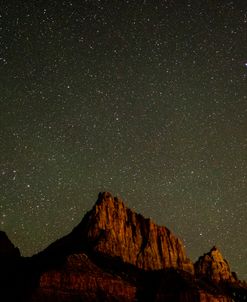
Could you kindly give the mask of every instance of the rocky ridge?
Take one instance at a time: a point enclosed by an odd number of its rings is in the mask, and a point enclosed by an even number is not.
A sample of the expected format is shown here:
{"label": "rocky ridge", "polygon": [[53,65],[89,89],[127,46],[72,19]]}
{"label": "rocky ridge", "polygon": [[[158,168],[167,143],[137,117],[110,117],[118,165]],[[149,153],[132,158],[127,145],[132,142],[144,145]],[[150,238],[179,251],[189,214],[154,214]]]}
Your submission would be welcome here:
{"label": "rocky ridge", "polygon": [[40,278],[39,289],[34,294],[31,301],[53,301],[56,299],[62,300],[66,298],[68,291],[71,295],[68,301],[109,301],[113,300],[122,301],[134,301],[136,294],[136,287],[123,279],[103,270],[89,259],[87,255],[83,253],[79,254],[74,254],[67,257],[66,262],[60,269],[53,270],[43,273]]}
{"label": "rocky ridge", "polygon": [[214,282],[218,283],[223,281],[226,282],[237,282],[237,276],[235,273],[231,272],[230,267],[228,263],[223,257],[218,248],[214,246],[209,252],[200,257],[196,263],[195,264],[195,270],[197,277],[201,278],[205,278]]}
{"label": "rocky ridge", "polygon": [[159,226],[154,223],[149,219],[144,218],[143,216],[134,212],[125,206],[123,202],[118,198],[114,197],[108,192],[104,192],[99,194],[98,200],[90,213],[86,218],[86,239],[89,243],[93,242],[92,247],[94,252],[104,254],[108,254],[114,257],[118,257],[124,262],[134,265],[140,269],[149,270],[154,270],[171,268],[175,268],[194,273],[194,268],[192,263],[186,256],[182,242],[177,237],[173,235],[171,231],[165,227]]}
{"label": "rocky ridge", "polygon": [[39,302],[43,301],[52,302],[56,301],[63,302],[119,301],[128,302],[140,301],[205,302],[240,302],[247,301],[247,288],[246,283],[238,281],[236,274],[232,273],[228,264],[223,258],[219,250],[215,247],[198,259],[194,266],[186,256],[182,242],[168,229],[160,226],[127,208],[119,198],[113,197],[109,192],[99,193],[98,199],[91,211],[86,214],[79,225],[69,234],[55,242],[42,252],[30,258],[20,257],[17,250],[4,233],[0,231],[0,259],[7,259],[2,255],[14,254],[19,256],[10,259],[5,265],[6,270],[2,270],[0,288],[0,295],[4,297],[3,301]]}

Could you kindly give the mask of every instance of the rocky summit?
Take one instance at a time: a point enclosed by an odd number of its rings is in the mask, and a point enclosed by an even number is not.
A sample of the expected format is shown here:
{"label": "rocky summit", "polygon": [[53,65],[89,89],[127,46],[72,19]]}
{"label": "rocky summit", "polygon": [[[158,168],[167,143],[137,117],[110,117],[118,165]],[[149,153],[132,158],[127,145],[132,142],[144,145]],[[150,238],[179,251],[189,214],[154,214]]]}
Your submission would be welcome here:
{"label": "rocky summit", "polygon": [[237,276],[235,273],[230,271],[230,267],[228,263],[223,257],[221,253],[218,249],[218,248],[214,246],[209,252],[200,257],[196,263],[195,264],[195,269],[197,277],[201,278],[205,278],[213,281],[218,283],[221,282],[236,282],[237,280]]}
{"label": "rocky summit", "polygon": [[93,209],[87,217],[87,226],[86,239],[94,244],[92,245],[94,252],[110,255],[114,257],[119,257],[123,262],[131,264],[141,269],[148,270],[156,270],[161,269],[176,268],[193,273],[194,269],[192,262],[186,256],[182,242],[165,227],[158,226],[149,219],[144,218],[142,215],[138,214],[127,208],[119,198],[114,197],[109,193],[100,193],[97,201]]}
{"label": "rocky summit", "polygon": [[[139,301],[198,302],[240,302],[247,301],[247,290],[246,283],[238,280],[236,274],[231,272],[228,264],[218,249],[214,247],[194,264],[187,258],[182,242],[168,228],[156,224],[148,219],[126,207],[121,199],[114,197],[108,192],[99,193],[98,199],[93,207],[71,233],[53,243],[43,251],[29,258],[24,258],[20,256],[19,252],[9,240],[4,232],[0,232],[0,259],[6,264],[1,272],[0,301],[51,302],[57,301],[68,302],[82,301],[86,302],[97,301],[117,301],[130,302]],[[6,255],[10,256],[6,262]]]}

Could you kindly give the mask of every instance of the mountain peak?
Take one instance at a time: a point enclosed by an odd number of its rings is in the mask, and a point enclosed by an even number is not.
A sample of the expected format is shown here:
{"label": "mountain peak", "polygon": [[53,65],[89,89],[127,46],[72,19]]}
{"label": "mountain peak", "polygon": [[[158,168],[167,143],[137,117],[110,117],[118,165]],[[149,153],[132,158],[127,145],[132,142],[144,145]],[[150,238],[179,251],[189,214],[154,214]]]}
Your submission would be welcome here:
{"label": "mountain peak", "polygon": [[147,270],[154,270],[168,268],[175,268],[185,270],[193,273],[193,265],[186,256],[182,242],[172,234],[170,230],[165,227],[159,226],[152,222],[149,218],[145,218],[126,207],[122,201],[108,192],[103,192],[99,194],[97,202],[93,208],[83,220],[82,224],[87,226],[86,235],[86,241],[91,243],[91,247],[94,252],[119,258],[124,262],[137,266],[139,268]]}
{"label": "mountain peak", "polygon": [[101,192],[98,194],[98,198],[96,202],[96,206],[97,204],[101,204],[103,202],[111,201],[113,198],[112,194],[109,192]]}
{"label": "mountain peak", "polygon": [[114,197],[110,192],[101,192],[98,194],[98,198],[95,204],[95,206],[101,205],[103,204],[107,207],[116,207],[116,204],[119,203],[123,203],[118,197]]}
{"label": "mountain peak", "polygon": [[215,251],[219,251],[219,249],[215,246],[214,246],[210,249],[210,253]]}
{"label": "mountain peak", "polygon": [[136,213],[127,207],[121,199],[108,192],[100,192],[94,206],[84,217],[79,225],[69,234],[53,243],[44,251],[40,254],[66,255],[70,253],[86,252],[97,257],[99,256],[115,258],[124,263],[132,265],[140,269],[147,270],[156,270],[172,268],[182,270],[194,274],[194,268],[193,264],[186,256],[182,242],[166,227],[157,225],[148,218],[144,218],[141,214]]}
{"label": "mountain peak", "polygon": [[[237,280],[236,274],[230,272],[229,266],[215,245],[207,254],[203,254],[195,264],[196,272],[194,275],[194,266],[186,256],[181,241],[166,227],[157,225],[148,218],[136,213],[124,205],[123,201],[108,192],[101,192],[91,211],[86,214],[79,225],[69,234],[50,245],[47,249],[31,258],[11,257],[6,256],[17,250],[10,241],[5,233],[0,231],[0,262],[1,268],[0,281],[0,295],[1,300],[14,301],[26,301],[30,294],[31,301],[97,301],[186,301],[218,301],[225,302],[236,301],[246,301],[246,284]],[[14,296],[18,295],[18,299]]]}
{"label": "mountain peak", "polygon": [[100,192],[98,195],[98,199],[96,203],[100,203],[106,201],[112,201],[114,199],[113,195],[109,192]]}
{"label": "mountain peak", "polygon": [[236,274],[230,271],[230,267],[228,263],[223,257],[219,249],[215,246],[213,246],[209,252],[200,257],[196,263],[195,264],[195,271],[197,276],[201,277],[205,277],[208,279],[210,279],[215,282],[225,281],[229,281],[233,282],[236,281]]}

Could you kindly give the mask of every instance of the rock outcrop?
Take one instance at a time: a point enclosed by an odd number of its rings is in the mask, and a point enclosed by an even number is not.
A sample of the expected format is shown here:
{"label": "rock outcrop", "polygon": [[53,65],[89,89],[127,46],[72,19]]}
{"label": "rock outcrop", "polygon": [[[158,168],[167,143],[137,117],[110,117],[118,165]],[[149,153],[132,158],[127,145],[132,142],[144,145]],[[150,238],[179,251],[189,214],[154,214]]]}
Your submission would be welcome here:
{"label": "rock outcrop", "polygon": [[179,302],[240,302],[247,301],[247,284],[237,280],[236,274],[232,273],[227,262],[216,247],[198,259],[194,266],[186,256],[182,242],[165,227],[160,226],[127,208],[119,198],[114,197],[109,193],[100,193],[97,201],[93,208],[84,217],[79,225],[73,229],[71,233],[53,243],[42,252],[30,258],[21,257],[19,251],[10,241],[4,232],[0,232],[0,301],[37,302],[75,302],[82,301],[86,302],[97,301],[147,302],[151,301],[158,302],[166,301]]}
{"label": "rock outcrop", "polygon": [[228,262],[224,259],[218,248],[214,246],[209,252],[200,257],[196,263],[195,264],[195,268],[196,276],[200,278],[205,278],[214,282],[218,283],[223,281],[224,282],[236,282],[237,278],[236,274],[231,272]]}
{"label": "rock outcrop", "polygon": [[193,273],[194,269],[192,262],[186,256],[182,242],[165,227],[159,226],[154,223],[149,219],[144,218],[143,216],[134,212],[125,206],[123,202],[118,198],[114,197],[109,193],[105,192],[99,194],[98,200],[90,213],[86,217],[83,223],[87,226],[85,235],[87,240],[91,245],[95,253],[107,254],[119,258],[124,262],[134,265],[141,269],[148,270],[154,270],[172,268],[184,270]]}
{"label": "rock outcrop", "polygon": [[[39,301],[56,301],[57,298],[60,301],[121,301],[126,302],[135,300],[136,292],[136,287],[119,277],[105,272],[91,261],[86,254],[73,254],[68,257],[64,266],[58,270],[54,270],[44,273],[40,279],[40,288],[34,294],[32,299],[36,302]],[[70,294],[68,298],[68,293]]]}

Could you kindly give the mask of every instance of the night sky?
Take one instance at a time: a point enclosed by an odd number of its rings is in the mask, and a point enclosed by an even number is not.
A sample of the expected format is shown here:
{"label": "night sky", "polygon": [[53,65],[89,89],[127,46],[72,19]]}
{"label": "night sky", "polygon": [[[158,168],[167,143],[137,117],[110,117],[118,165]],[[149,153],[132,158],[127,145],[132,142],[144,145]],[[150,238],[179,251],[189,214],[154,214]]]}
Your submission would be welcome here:
{"label": "night sky", "polygon": [[218,247],[240,278],[247,279],[247,88],[247,10],[246,1],[211,0],[199,1],[147,1],[85,1],[22,1],[2,0],[0,6],[0,226],[20,249],[23,255],[31,255],[41,250],[53,241],[71,231],[95,202],[99,191],[109,191],[123,199],[127,206],[160,224],[165,225],[183,240],[189,257],[194,261],[214,245]]}

